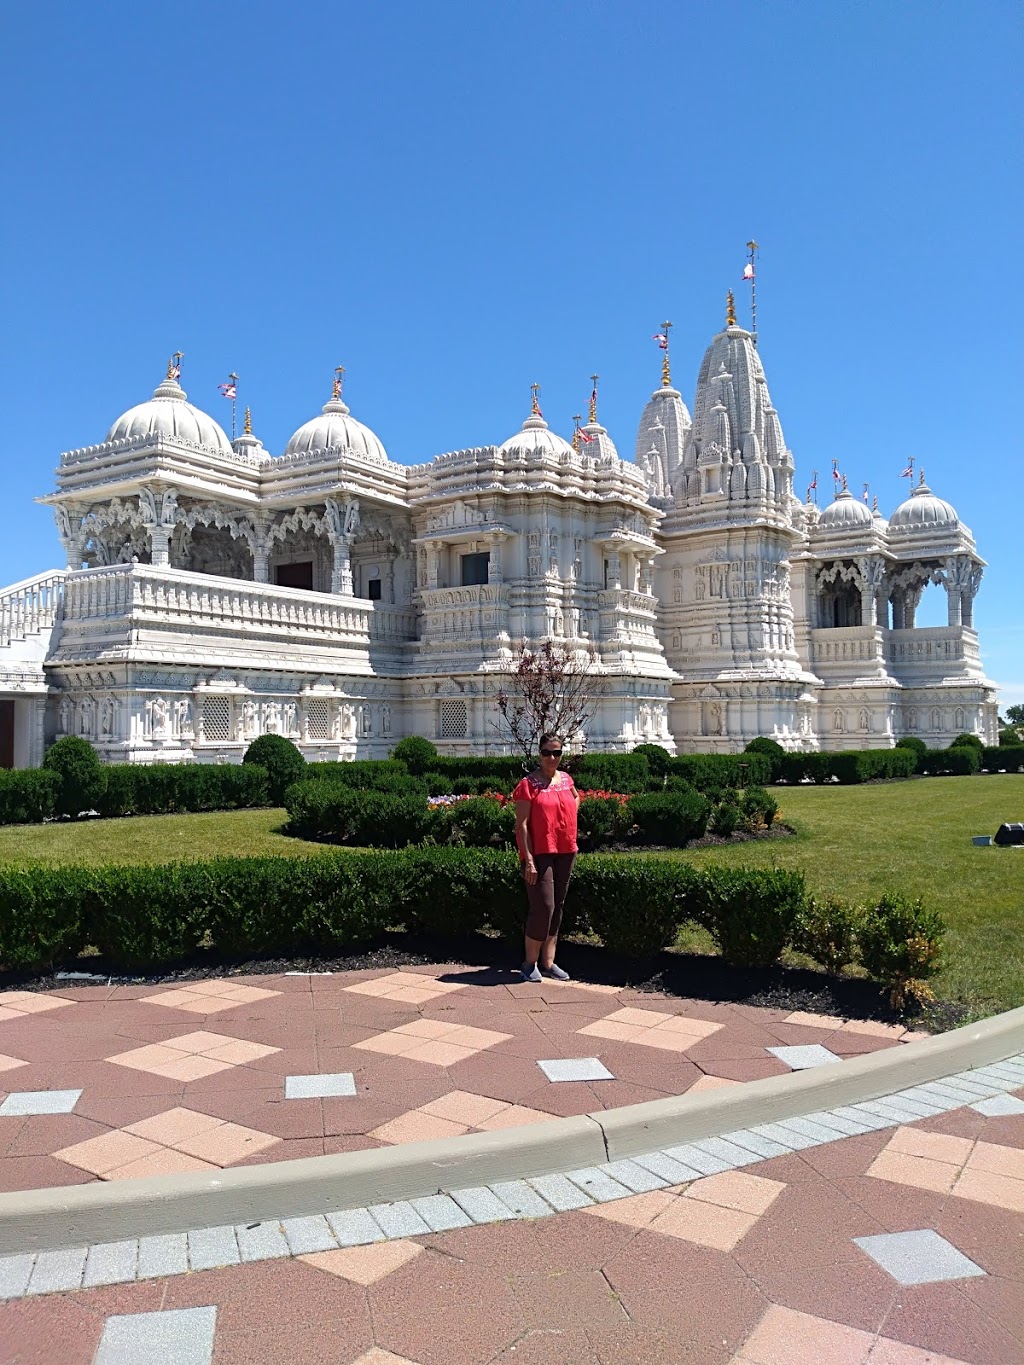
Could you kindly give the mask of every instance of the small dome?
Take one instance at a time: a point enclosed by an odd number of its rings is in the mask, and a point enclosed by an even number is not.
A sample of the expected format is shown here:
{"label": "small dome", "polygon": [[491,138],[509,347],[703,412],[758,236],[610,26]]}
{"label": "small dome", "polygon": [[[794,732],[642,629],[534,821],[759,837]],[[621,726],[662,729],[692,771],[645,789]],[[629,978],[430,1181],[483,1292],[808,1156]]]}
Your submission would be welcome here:
{"label": "small dome", "polygon": [[861,527],[871,527],[875,522],[870,508],[863,502],[853,497],[847,488],[843,488],[834,501],[823,510],[817,524],[819,529],[829,529],[843,531]]}
{"label": "small dome", "polygon": [[151,399],[128,410],[111,427],[106,437],[106,442],[166,437],[175,438],[229,455],[234,452],[225,432],[212,417],[187,402],[187,395],[175,379],[169,376],[155,390]]}
{"label": "small dome", "polygon": [[525,421],[520,431],[506,440],[499,448],[500,454],[506,454],[514,450],[529,455],[537,454],[553,456],[559,458],[565,455],[575,457],[576,453],[570,443],[550,430],[540,413],[533,413]]}
{"label": "small dome", "polygon": [[933,494],[929,487],[922,481],[913,491],[910,497],[897,507],[889,521],[889,531],[898,535],[921,533],[927,534],[942,531],[953,531],[959,527],[959,519],[953,507]]}
{"label": "small dome", "polygon": [[596,421],[586,423],[581,430],[592,439],[588,442],[581,442],[580,452],[592,458],[618,459],[618,452],[614,442],[605,428]]}
{"label": "small dome", "polygon": [[324,405],[320,415],[302,425],[291,437],[285,451],[286,455],[304,454],[327,449],[347,450],[360,457],[378,463],[388,463],[388,456],[381,442],[374,432],[351,416],[348,406],[338,397],[334,397]]}

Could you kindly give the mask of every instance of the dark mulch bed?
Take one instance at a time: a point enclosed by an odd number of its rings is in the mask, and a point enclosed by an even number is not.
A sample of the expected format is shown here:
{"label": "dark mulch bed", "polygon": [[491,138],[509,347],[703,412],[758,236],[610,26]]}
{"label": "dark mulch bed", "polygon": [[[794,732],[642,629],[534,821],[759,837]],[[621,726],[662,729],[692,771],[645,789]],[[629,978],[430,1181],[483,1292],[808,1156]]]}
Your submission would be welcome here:
{"label": "dark mulch bed", "polygon": [[[907,1022],[908,1016],[896,1014],[878,983],[863,979],[830,977],[808,969],[779,966],[768,969],[733,968],[715,956],[667,951],[644,961],[626,961],[597,946],[564,940],[559,951],[559,962],[574,976],[583,981],[629,987],[636,990],[721,1003],[733,1003],[790,1011],[798,1010],[889,1022]],[[171,969],[152,973],[126,974],[122,969],[108,972],[101,957],[79,959],[62,971],[27,979],[12,973],[0,974],[0,989],[43,991],[94,984],[178,984],[215,977],[281,974],[289,971],[329,973],[448,963],[470,967],[510,969],[519,965],[517,948],[485,933],[450,939],[432,939],[396,933],[384,935],[360,952],[335,957],[305,958],[230,959],[205,951]],[[958,1026],[970,1015],[967,1007],[955,1002],[935,1002],[913,1018],[915,1025],[939,1031]]]}

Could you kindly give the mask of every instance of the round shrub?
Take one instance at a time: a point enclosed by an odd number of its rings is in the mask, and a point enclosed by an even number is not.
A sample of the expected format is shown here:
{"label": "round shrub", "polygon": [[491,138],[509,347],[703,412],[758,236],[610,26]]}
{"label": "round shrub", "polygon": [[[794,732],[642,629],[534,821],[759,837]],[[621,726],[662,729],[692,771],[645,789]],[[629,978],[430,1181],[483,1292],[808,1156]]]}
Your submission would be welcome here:
{"label": "round shrub", "polygon": [[60,783],[55,809],[60,814],[76,817],[83,812],[96,809],[102,798],[107,779],[97,755],[91,744],[83,738],[70,736],[58,740],[47,752],[43,761],[43,768],[58,775]]}
{"label": "round shrub", "polygon": [[734,799],[727,799],[718,803],[713,809],[708,826],[711,834],[720,838],[729,838],[738,829],[743,817],[740,807]]}
{"label": "round shrub", "polygon": [[917,754],[919,758],[928,751],[928,746],[923,740],[915,736],[905,736],[896,741],[895,748],[900,749],[908,749],[913,751]]}
{"label": "round shrub", "polygon": [[860,921],[859,912],[836,898],[828,896],[820,898],[809,896],[797,920],[794,932],[793,946],[820,964],[828,974],[838,975],[843,969],[857,960],[857,933]]}
{"label": "round shrub", "polygon": [[646,759],[651,774],[661,779],[670,771],[671,757],[663,747],[655,744],[642,744],[633,749],[633,754],[641,756]]}
{"label": "round shrub", "polygon": [[938,913],[925,908],[920,897],[913,900],[898,893],[885,893],[874,907],[869,907],[859,928],[859,939],[862,963],[869,974],[888,988],[893,1006],[898,1009],[933,999],[934,995],[926,979],[937,971],[947,928]]}
{"label": "round shrub", "polygon": [[582,799],[579,808],[577,837],[581,848],[587,851],[622,840],[628,834],[631,823],[623,803],[613,797],[599,797],[587,796]]}
{"label": "round shrub", "polygon": [[984,747],[984,743],[977,735],[965,733],[962,733],[953,740],[949,747],[952,748],[971,747],[977,749],[979,756]]}
{"label": "round shrub", "polygon": [[776,741],[764,736],[759,736],[750,741],[745,747],[744,752],[749,753],[759,753],[774,758],[781,758],[785,756],[786,751],[783,746]]}
{"label": "round shrub", "polygon": [[627,817],[634,828],[636,843],[682,848],[687,842],[702,837],[706,830],[710,809],[710,803],[697,792],[673,792],[663,794],[640,795],[631,797],[627,805]]}
{"label": "round shrub", "polygon": [[770,828],[778,813],[778,802],[768,791],[760,787],[750,787],[744,793],[739,804],[745,822],[749,831],[754,832]]}
{"label": "round shrub", "polygon": [[430,769],[435,769],[439,753],[434,745],[428,740],[419,736],[410,736],[400,740],[391,752],[391,758],[403,762],[409,773],[418,776]]}
{"label": "round shrub", "polygon": [[283,736],[273,735],[264,735],[250,744],[242,760],[246,764],[255,764],[265,769],[268,777],[269,798],[275,806],[283,805],[285,789],[303,778],[307,765],[306,760],[293,742]]}

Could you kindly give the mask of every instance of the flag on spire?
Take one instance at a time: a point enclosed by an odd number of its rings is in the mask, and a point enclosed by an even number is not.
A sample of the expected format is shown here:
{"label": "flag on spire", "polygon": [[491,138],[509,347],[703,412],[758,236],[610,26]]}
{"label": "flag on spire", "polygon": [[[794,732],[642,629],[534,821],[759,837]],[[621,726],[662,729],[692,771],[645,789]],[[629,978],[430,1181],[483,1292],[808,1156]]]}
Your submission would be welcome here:
{"label": "flag on spire", "polygon": [[863,485],[863,492],[862,497],[866,504],[870,501],[869,494],[869,486],[866,481]]}
{"label": "flag on spire", "polygon": [[658,343],[661,350],[668,350],[668,336],[664,333],[656,333],[658,334],[653,334],[652,339]]}
{"label": "flag on spire", "polygon": [[901,473],[900,478],[913,478],[914,474],[914,457],[910,457],[907,467]]}
{"label": "flag on spire", "polygon": [[237,390],[236,383],[233,378],[229,378],[229,380],[223,383],[218,386],[220,393],[226,398],[234,401],[237,396]]}
{"label": "flag on spire", "polygon": [[814,470],[813,473],[812,480],[808,487],[808,491],[813,491],[817,489],[818,485],[817,481],[818,471]]}
{"label": "flag on spire", "polygon": [[755,278],[755,268],[752,262],[748,262],[745,266],[743,271],[742,280],[749,282],[753,282]]}

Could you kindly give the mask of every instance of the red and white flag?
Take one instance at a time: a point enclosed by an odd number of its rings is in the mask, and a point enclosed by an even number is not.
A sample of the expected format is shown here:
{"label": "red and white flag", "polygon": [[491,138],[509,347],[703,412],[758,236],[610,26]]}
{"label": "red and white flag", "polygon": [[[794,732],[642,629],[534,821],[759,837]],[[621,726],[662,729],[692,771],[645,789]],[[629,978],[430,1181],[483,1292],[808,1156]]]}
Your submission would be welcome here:
{"label": "red and white flag", "polygon": [[900,477],[912,478],[914,474],[914,461],[912,457],[907,466],[901,474]]}
{"label": "red and white flag", "polygon": [[218,386],[220,392],[226,399],[235,400],[237,395],[236,383],[230,380]]}
{"label": "red and white flag", "polygon": [[744,281],[748,281],[753,282],[755,278],[755,271],[753,263],[748,262],[745,266],[742,277]]}
{"label": "red and white flag", "polygon": [[862,497],[866,504],[870,501],[869,496],[869,485],[866,483],[864,483],[863,488],[863,492]]}
{"label": "red and white flag", "polygon": [[659,345],[660,349],[664,350],[668,350],[668,336],[663,333],[656,333],[652,337]]}
{"label": "red and white flag", "polygon": [[594,438],[593,435],[587,433],[581,426],[576,429],[576,435],[583,444],[588,444],[592,442]]}
{"label": "red and white flag", "polygon": [[813,473],[812,480],[808,487],[808,491],[812,491],[817,489],[818,485],[817,480],[817,473],[816,469]]}

